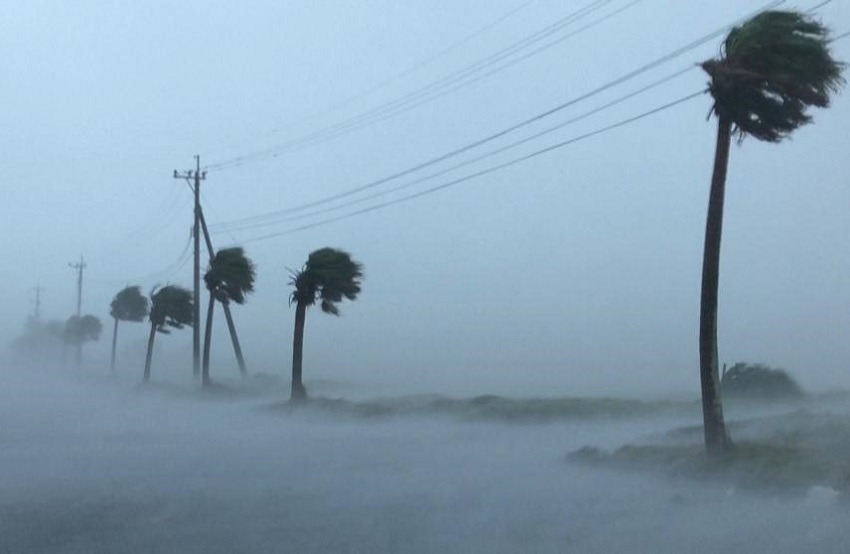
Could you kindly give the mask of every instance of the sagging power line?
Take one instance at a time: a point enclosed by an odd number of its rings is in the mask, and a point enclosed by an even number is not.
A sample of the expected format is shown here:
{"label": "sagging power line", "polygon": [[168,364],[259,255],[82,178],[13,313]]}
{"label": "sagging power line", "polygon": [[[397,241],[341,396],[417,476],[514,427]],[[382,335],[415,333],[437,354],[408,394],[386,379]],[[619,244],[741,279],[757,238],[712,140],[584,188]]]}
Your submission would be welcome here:
{"label": "sagging power line", "polygon": [[[330,125],[299,138],[288,141],[269,148],[245,154],[224,161],[206,165],[205,169],[212,171],[222,169],[226,167],[243,165],[248,162],[275,156],[279,153],[329,139],[382,120],[422,104],[414,103],[425,95],[436,94],[435,98],[439,97],[440,91],[511,56],[592,14],[613,0],[597,0],[558,20],[541,30],[463,68],[391,101],[387,102],[335,124]],[[567,38],[600,24],[643,0],[633,0],[625,6],[569,34]],[[513,64],[512,62],[502,66],[500,70]],[[460,87],[445,92],[452,92]],[[475,82],[471,79],[467,84]]]}
{"label": "sagging power line", "polygon": [[241,231],[277,225],[283,223],[301,220],[329,213],[394,193],[447,174],[458,169],[474,164],[525,144],[585,119],[590,116],[598,113],[670,81],[695,69],[697,66],[688,66],[610,102],[531,135],[494,149],[477,156],[405,183],[347,201],[340,204],[304,213],[298,213],[273,220],[255,223],[239,224],[228,226],[227,231],[235,243],[232,232]]}
{"label": "sagging power line", "polygon": [[705,89],[696,92],[642,113],[588,133],[583,134],[511,160],[409,195],[338,216],[287,230],[242,240],[241,243],[250,243],[286,235],[343,220],[435,193],[442,190],[498,171],[564,147],[616,129],[666,110],[705,94]]}
{"label": "sagging power line", "polygon": [[[487,32],[534,3],[534,0],[527,0],[521,4],[513,8],[477,29],[413,65],[366,89],[355,93],[323,109],[295,119],[277,128],[272,129],[263,136],[272,136],[298,124],[313,120],[342,108],[357,100],[384,88],[397,81],[423,68]],[[222,147],[225,148],[232,148],[255,142],[260,139],[248,139]]]}
{"label": "sagging power line", "polygon": [[312,201],[291,207],[242,218],[231,220],[226,222],[230,227],[277,218],[354,195],[408,175],[457,156],[542,120],[615,87],[666,63],[722,35],[736,25],[763,11],[781,5],[786,0],[774,0],[765,6],[724,26],[704,35],[689,43],[657,58],[625,74],[589,91],[482,138],[408,168],[353,188]]}

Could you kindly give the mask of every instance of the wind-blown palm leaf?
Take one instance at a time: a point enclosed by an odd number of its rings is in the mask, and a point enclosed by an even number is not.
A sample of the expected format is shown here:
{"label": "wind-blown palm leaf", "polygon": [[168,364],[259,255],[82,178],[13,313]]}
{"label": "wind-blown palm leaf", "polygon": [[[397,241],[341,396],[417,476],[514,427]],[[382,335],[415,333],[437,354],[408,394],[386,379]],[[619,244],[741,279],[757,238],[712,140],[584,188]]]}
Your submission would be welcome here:
{"label": "wind-blown palm leaf", "polygon": [[786,138],[797,128],[812,121],[807,109],[811,106],[823,108],[829,105],[831,95],[840,89],[844,81],[841,75],[844,64],[835,61],[829,51],[829,32],[823,25],[801,13],[784,11],[765,11],[731,31],[724,42],[720,58],[706,61],[701,65],[710,77],[709,90],[714,98],[713,112],[730,120],[740,141],[748,134],[766,142],[778,142]]}
{"label": "wind-blown palm leaf", "polygon": [[169,328],[181,329],[185,326],[192,326],[194,322],[193,314],[194,300],[191,292],[179,286],[168,285],[151,291],[151,307],[149,317],[151,324],[155,326],[157,331],[166,334],[170,332]]}
{"label": "wind-blown palm leaf", "polygon": [[96,316],[90,315],[80,316],[71,316],[66,323],[64,336],[69,343],[76,344],[81,344],[85,342],[98,340],[102,331],[102,323]]}
{"label": "wind-blown palm leaf", "polygon": [[242,305],[246,300],[246,295],[254,291],[255,267],[253,263],[245,254],[243,248],[237,247],[219,250],[210,262],[209,268],[204,276],[204,280],[208,289],[220,300],[231,301]]}
{"label": "wind-blown palm leaf", "polygon": [[143,295],[139,286],[128,286],[117,293],[110,305],[110,316],[116,319],[123,321],[141,322],[148,315],[149,309],[149,299]]}
{"label": "wind-blown palm leaf", "polygon": [[315,251],[309,255],[308,259],[301,271],[296,273],[290,283],[295,289],[291,295],[290,302],[301,302],[307,305],[314,305],[317,301],[321,301],[320,305],[323,312],[339,316],[339,311],[336,305],[344,299],[355,300],[361,290],[362,264],[351,259],[350,254],[342,250],[326,247]]}

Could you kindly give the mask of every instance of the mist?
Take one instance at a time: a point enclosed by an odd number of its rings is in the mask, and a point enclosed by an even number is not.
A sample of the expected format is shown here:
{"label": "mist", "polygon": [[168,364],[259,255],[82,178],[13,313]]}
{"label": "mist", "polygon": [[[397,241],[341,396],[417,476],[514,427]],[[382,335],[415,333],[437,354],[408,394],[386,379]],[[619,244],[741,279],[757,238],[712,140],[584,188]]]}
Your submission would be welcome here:
{"label": "mist", "polygon": [[[725,182],[712,382],[723,402],[701,402],[708,348],[700,354],[707,211],[721,138],[716,81],[701,62],[729,55],[722,42],[730,29],[767,10],[796,10],[826,26],[824,47],[837,62],[850,60],[850,8],[845,2],[726,0],[704,3],[665,0],[349,2],[190,1],[180,3],[6,2],[0,9],[1,106],[0,232],[6,252],[0,278],[0,552],[521,552],[844,551],[850,480],[850,312],[848,93],[836,77],[827,102],[804,102],[812,118],[775,143],[733,124]],[[703,405],[724,407],[731,447],[718,462],[703,436]],[[141,310],[134,316],[116,301],[128,289]]]}
{"label": "mist", "polygon": [[567,463],[565,453],[589,444],[607,448],[700,421],[696,406],[681,413],[637,417],[567,418],[551,422],[472,420],[437,414],[377,417],[311,410],[287,412],[272,400],[283,388],[226,397],[209,397],[178,386],[141,387],[131,380],[52,372],[20,374],[4,369],[0,408],[2,420],[2,479],[0,483],[0,533],[3,552],[258,552],[281,551],[320,552],[519,552],[704,551],[707,545],[729,551],[840,552],[846,543],[846,507],[818,498],[757,493],[715,483]]}

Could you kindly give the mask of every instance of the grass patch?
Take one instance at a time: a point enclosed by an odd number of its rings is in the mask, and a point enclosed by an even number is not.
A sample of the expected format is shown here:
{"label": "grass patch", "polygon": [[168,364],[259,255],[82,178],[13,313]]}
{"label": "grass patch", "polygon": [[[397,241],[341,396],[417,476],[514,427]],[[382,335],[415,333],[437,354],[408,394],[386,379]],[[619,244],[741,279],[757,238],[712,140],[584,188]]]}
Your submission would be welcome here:
{"label": "grass patch", "polygon": [[[610,452],[587,446],[568,455],[569,460],[615,467],[659,471],[669,475],[692,478],[718,480],[738,488],[781,491],[804,491],[814,486],[830,487],[843,494],[845,498],[850,497],[850,421],[847,415],[829,414],[815,414],[805,411],[798,411],[790,414],[760,418],[735,423],[733,437],[740,437],[727,452],[712,458],[706,455],[701,440],[701,429],[691,427],[672,430],[659,443],[626,445]],[[683,445],[682,438],[690,439]],[[695,430],[700,432],[695,438]]]}
{"label": "grass patch", "polygon": [[333,415],[368,418],[403,416],[439,416],[476,421],[489,421],[503,423],[540,423],[575,420],[631,418],[692,411],[698,408],[697,403],[650,402],[622,399],[600,398],[534,398],[526,399],[487,395],[470,398],[453,398],[434,395],[419,395],[354,402],[341,399],[311,398],[296,405],[285,403],[277,404],[276,408],[289,413],[298,410],[312,410]]}

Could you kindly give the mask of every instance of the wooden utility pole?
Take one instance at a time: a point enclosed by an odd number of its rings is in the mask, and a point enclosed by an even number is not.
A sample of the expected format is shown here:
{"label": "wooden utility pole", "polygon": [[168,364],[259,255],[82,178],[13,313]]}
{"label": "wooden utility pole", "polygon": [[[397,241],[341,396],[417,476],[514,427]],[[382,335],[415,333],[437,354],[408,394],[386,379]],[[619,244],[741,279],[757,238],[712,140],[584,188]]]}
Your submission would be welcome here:
{"label": "wooden utility pole", "polygon": [[41,314],[40,308],[41,310],[41,305],[40,294],[43,289],[38,283],[34,289],[31,289],[35,291],[35,297],[34,308],[33,321],[39,321]]}
{"label": "wooden utility pole", "polygon": [[195,155],[196,168],[193,173],[191,170],[181,173],[174,169],[173,178],[178,179],[184,179],[188,182],[193,182],[194,204],[194,224],[193,228],[194,248],[194,269],[193,292],[194,297],[193,352],[193,373],[196,377],[200,375],[200,181],[205,179],[206,173],[200,171],[199,155]]}
{"label": "wooden utility pole", "polygon": [[83,271],[87,265],[81,255],[79,263],[68,263],[69,267],[76,269],[78,273],[77,280],[77,301],[76,314],[79,318],[81,315],[82,283],[83,283]]}
{"label": "wooden utility pole", "polygon": [[[247,375],[247,369],[246,365],[229,305],[228,300],[222,300],[221,302],[225,315],[235,354],[239,367],[241,373],[243,377]],[[211,261],[215,254],[202,209],[200,212],[200,222]]]}
{"label": "wooden utility pole", "polygon": [[[79,320],[81,316],[82,284],[83,284],[83,272],[87,264],[85,263],[82,254],[78,263],[68,263],[69,267],[77,270],[77,298],[76,315]],[[76,339],[75,358],[77,369],[79,369],[81,364],[81,356],[82,342],[81,338]]]}

